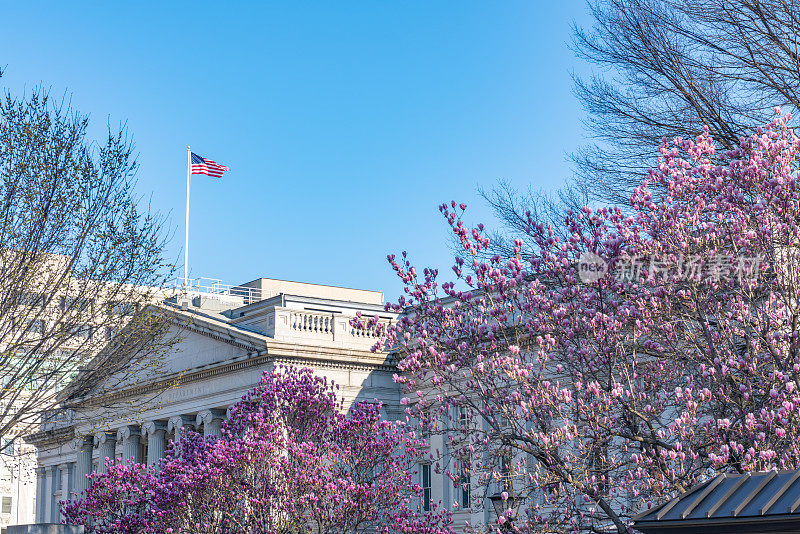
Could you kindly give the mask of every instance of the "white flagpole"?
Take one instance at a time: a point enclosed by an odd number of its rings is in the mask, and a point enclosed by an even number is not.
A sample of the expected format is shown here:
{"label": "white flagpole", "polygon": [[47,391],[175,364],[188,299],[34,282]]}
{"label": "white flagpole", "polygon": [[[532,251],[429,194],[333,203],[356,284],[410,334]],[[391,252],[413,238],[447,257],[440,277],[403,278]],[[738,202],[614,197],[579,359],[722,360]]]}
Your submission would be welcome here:
{"label": "white flagpole", "polygon": [[190,188],[191,166],[191,153],[190,146],[187,146],[187,165],[186,188],[185,233],[184,264],[184,289],[186,289],[188,285],[188,250],[189,228],[189,208]]}

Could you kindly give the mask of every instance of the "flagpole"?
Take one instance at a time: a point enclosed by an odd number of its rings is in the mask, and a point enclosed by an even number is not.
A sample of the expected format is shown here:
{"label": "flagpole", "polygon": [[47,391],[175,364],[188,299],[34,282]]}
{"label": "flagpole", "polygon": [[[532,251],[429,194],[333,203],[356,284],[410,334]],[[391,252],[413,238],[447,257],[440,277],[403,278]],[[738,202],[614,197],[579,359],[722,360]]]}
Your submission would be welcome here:
{"label": "flagpole", "polygon": [[190,188],[191,166],[191,151],[190,146],[187,146],[187,164],[186,183],[186,187],[185,234],[184,261],[184,291],[188,285],[188,250],[189,228],[189,210]]}

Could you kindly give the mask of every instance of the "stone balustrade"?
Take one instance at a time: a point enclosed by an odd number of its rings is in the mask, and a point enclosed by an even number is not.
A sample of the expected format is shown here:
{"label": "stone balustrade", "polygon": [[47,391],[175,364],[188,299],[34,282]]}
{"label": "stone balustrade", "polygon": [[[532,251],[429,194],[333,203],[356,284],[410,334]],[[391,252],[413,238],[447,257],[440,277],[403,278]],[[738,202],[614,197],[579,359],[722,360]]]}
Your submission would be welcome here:
{"label": "stone balustrade", "polygon": [[[308,342],[312,343],[331,344],[360,349],[368,349],[374,344],[378,337],[375,327],[367,328],[356,328],[350,325],[353,315],[274,307],[258,325],[267,335],[279,340]],[[391,324],[391,320],[383,318],[379,321],[385,325]]]}

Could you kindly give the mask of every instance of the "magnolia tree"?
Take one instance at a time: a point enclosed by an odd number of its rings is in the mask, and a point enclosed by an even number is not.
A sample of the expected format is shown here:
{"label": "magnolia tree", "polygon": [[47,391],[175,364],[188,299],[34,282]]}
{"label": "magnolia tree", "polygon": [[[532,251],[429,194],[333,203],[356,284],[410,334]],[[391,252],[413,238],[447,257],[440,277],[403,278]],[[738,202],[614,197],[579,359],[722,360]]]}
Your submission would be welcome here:
{"label": "magnolia tree", "polygon": [[[497,520],[522,532],[563,530],[628,532],[633,514],[681,492],[712,473],[798,467],[800,360],[800,265],[798,258],[800,199],[797,176],[800,141],[787,125],[788,117],[778,115],[774,121],[741,141],[737,149],[718,154],[707,131],[694,140],[677,139],[660,147],[659,167],[650,171],[625,207],[568,213],[561,228],[553,228],[528,217],[525,242],[518,239],[513,257],[483,259],[489,243],[481,224],[472,230],[461,220],[465,205],[443,204],[440,209],[465,250],[453,265],[455,279],[441,283],[436,268],[418,272],[405,254],[388,260],[405,285],[405,295],[387,308],[407,312],[402,320],[388,328],[378,346],[394,347],[400,355],[398,382],[406,386],[408,411],[422,429],[444,433],[450,461],[442,469],[458,485],[465,467],[472,470],[472,483],[484,488],[472,505],[480,506],[489,492],[514,497]],[[653,183],[668,193],[657,203],[650,191]],[[509,504],[523,500],[516,513]],[[523,258],[522,249],[536,251]]]}
{"label": "magnolia tree", "polygon": [[421,442],[409,437],[402,425],[381,420],[379,403],[358,403],[345,414],[335,386],[307,369],[282,367],[264,374],[259,384],[230,410],[230,418],[224,423],[220,439],[204,438],[192,431],[182,435],[179,443],[171,445],[157,469],[137,464],[111,464],[106,474],[93,474],[91,486],[81,499],[64,505],[65,522],[83,524],[92,533],[304,533],[360,533],[365,532],[427,534],[449,532],[450,517],[446,511],[419,511],[422,489],[412,482],[413,467],[421,454]]}

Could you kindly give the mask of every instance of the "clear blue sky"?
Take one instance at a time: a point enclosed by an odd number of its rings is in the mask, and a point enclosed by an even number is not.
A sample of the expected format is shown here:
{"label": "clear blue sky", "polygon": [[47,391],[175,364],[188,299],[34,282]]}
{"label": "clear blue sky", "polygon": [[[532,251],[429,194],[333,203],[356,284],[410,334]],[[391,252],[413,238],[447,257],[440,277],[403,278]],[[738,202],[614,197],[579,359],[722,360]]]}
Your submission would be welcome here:
{"label": "clear blue sky", "polygon": [[172,257],[183,258],[186,146],[233,169],[221,180],[201,176],[192,178],[190,274],[240,283],[262,276],[381,290],[391,299],[402,289],[386,262],[386,253],[408,250],[418,265],[429,264],[448,272],[451,260],[438,203],[452,199],[470,204],[470,221],[493,223],[476,190],[506,178],[519,187],[555,189],[571,174],[564,155],[582,143],[581,110],[572,93],[570,71],[584,69],[568,48],[570,21],[586,22],[584,1],[546,2],[527,0],[516,2],[306,2],[257,3],[165,2],[143,3],[17,2],[4,6],[0,64],[7,67],[0,86],[17,93],[43,83],[57,96],[69,91],[74,107],[91,115],[99,134],[106,122],[127,121],[140,157],[139,190],[157,209],[170,214]]}

